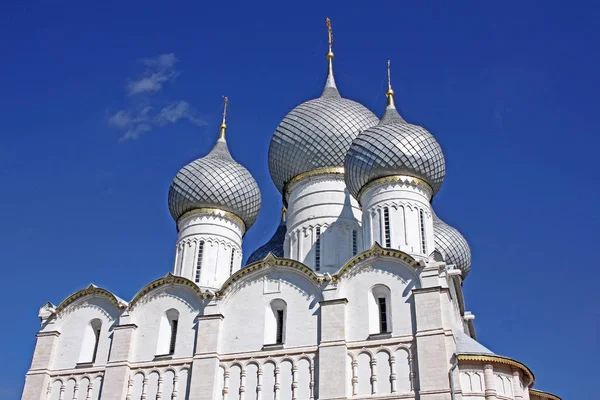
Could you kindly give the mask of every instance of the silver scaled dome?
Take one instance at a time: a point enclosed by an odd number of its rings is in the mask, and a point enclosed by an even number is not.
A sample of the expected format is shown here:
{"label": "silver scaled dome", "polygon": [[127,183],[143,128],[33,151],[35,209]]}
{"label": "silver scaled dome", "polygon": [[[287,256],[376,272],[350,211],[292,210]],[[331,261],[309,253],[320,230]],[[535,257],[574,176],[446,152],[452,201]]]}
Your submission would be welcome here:
{"label": "silver scaled dome", "polygon": [[472,261],[470,248],[467,241],[459,231],[438,218],[434,213],[433,221],[435,246],[442,256],[447,264],[453,264],[462,271],[462,277],[465,278],[470,270]]}
{"label": "silver scaled dome", "polygon": [[246,231],[254,224],[261,206],[261,195],[258,185],[247,169],[242,166],[232,159],[224,136],[225,128],[223,123],[221,127],[221,136],[209,154],[190,163],[182,168],[177,174],[171,184],[168,196],[168,203],[170,212],[175,222],[188,211],[200,208],[217,208],[233,213],[244,221]]}
{"label": "silver scaled dome", "polygon": [[248,265],[262,260],[270,253],[279,258],[282,258],[284,255],[283,244],[284,246],[285,235],[287,230],[286,226],[285,217],[285,213],[283,213],[280,223],[277,229],[274,234],[269,240],[268,242],[261,246],[252,253],[247,260],[246,265]]}
{"label": "silver scaled dome", "polygon": [[393,92],[390,85],[387,92],[388,100],[388,105],[383,117],[378,125],[367,129],[355,138],[348,151],[344,162],[346,184],[351,194],[358,200],[361,189],[367,184],[376,179],[396,175],[406,175],[424,180],[432,189],[434,195],[440,190],[445,176],[445,160],[441,147],[433,136],[427,130],[422,127],[408,123],[400,116],[394,104],[393,97]]}
{"label": "silver scaled dome", "polygon": [[329,64],[329,71],[325,88],[319,98],[307,101],[299,105],[287,114],[276,129],[271,141],[268,154],[269,169],[273,181],[278,190],[283,193],[285,185],[293,178],[303,173],[325,168],[342,168],[344,163],[344,157],[354,138],[362,131],[377,124],[379,119],[368,109],[359,103],[354,101],[342,98],[337,89],[333,75],[331,60],[333,52],[328,54]]}

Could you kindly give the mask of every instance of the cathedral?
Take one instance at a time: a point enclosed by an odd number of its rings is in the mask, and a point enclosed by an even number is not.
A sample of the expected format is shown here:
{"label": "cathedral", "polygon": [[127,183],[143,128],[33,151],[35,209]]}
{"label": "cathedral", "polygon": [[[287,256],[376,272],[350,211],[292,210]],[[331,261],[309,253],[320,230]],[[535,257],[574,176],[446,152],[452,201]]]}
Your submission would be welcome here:
{"label": "cathedral", "polygon": [[278,228],[269,241],[254,251],[243,266],[242,243],[245,233],[253,226],[261,207],[261,191],[249,171],[235,161],[227,147],[227,98],[217,141],[210,153],[182,167],[170,184],[167,203],[178,233],[172,271],[142,288],[128,302],[108,290],[91,284],[56,305],[48,302],[39,309],[40,327],[31,364],[25,380],[22,400],[295,400],[366,399],[478,400],[560,400],[558,396],[534,389],[534,373],[524,364],[508,356],[497,354],[477,342],[472,314],[466,308],[462,289],[471,268],[470,246],[460,232],[437,217],[431,199],[440,191],[445,177],[445,156],[434,136],[423,127],[410,123],[396,109],[388,62],[388,88],[381,118],[358,102],[343,97],[334,80],[331,24],[327,21],[329,35],[328,72],[322,94],[293,108],[279,123],[271,139],[267,158],[270,174],[284,204]]}

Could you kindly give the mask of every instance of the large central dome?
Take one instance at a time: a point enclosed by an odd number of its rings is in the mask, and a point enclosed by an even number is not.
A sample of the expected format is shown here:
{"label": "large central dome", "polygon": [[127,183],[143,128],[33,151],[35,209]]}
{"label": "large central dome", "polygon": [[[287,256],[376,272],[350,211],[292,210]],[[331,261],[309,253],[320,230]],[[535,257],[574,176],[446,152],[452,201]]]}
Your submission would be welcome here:
{"label": "large central dome", "polygon": [[354,138],[363,131],[377,124],[379,120],[371,111],[359,103],[354,101],[342,98],[338,92],[333,74],[331,44],[330,40],[330,50],[327,56],[329,63],[327,81],[322,95],[318,98],[304,102],[288,113],[276,129],[270,144],[268,156],[269,168],[272,179],[279,191],[284,194],[285,185],[292,179],[300,174],[325,168],[342,168],[344,164],[344,157]]}

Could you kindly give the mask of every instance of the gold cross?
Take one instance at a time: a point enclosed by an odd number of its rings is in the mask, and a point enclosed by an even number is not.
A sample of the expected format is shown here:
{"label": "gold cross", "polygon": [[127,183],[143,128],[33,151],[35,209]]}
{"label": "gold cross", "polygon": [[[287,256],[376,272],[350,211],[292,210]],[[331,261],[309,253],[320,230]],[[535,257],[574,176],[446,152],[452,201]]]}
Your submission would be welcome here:
{"label": "gold cross", "polygon": [[333,43],[333,38],[331,22],[329,18],[326,18],[326,23],[328,30],[328,41],[330,49]]}

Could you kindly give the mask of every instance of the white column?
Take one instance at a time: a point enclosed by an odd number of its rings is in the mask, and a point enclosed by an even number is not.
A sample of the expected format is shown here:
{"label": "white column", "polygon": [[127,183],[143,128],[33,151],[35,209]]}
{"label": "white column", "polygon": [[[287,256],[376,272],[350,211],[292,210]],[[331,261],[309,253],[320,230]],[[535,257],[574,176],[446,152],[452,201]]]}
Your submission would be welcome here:
{"label": "white column", "polygon": [[275,369],[275,375],[274,394],[274,398],[275,400],[279,400],[280,398],[280,369],[278,365]]}
{"label": "white column", "polygon": [[358,395],[358,361],[354,359],[352,362],[352,395],[354,396]]}
{"label": "white column", "polygon": [[157,392],[156,396],[156,400],[161,400],[162,398],[163,382],[163,378],[162,373],[159,373],[158,384]]}
{"label": "white column", "polygon": [[148,379],[145,375],[143,381],[142,385],[142,389],[141,400],[146,400],[147,398],[147,393]]}
{"label": "white column", "polygon": [[391,372],[390,376],[391,386],[391,391],[392,393],[396,393],[397,389],[397,381],[396,383],[397,378],[395,366],[395,356],[391,355],[389,359],[390,370]]}
{"label": "white column", "polygon": [[239,400],[245,400],[245,393],[246,375],[246,371],[245,367],[242,367],[241,372],[240,386],[239,393]]}
{"label": "white column", "polygon": [[[76,382],[75,386],[74,387],[73,398],[71,399],[76,400],[78,399],[79,383],[80,382]],[[130,396],[129,395],[129,399],[126,400],[130,400]]]}
{"label": "white column", "polygon": [[493,365],[487,363],[484,367],[484,373],[485,395],[485,400],[495,400],[497,399],[495,386],[494,377]]}
{"label": "white column", "polygon": [[262,391],[263,373],[262,366],[259,366],[257,373],[257,400],[261,400],[262,396]]}
{"label": "white column", "polygon": [[229,374],[229,369],[227,369],[224,374],[224,381],[223,396],[223,400],[227,400],[228,398],[228,393],[229,389],[228,388],[230,373]]}
{"label": "white column", "polygon": [[298,369],[296,364],[294,364],[292,368],[292,400],[297,400],[297,388],[298,384],[297,380],[298,376],[297,371]]}
{"label": "white column", "polygon": [[178,374],[180,373],[175,373],[173,379],[173,392],[172,390],[171,400],[177,400],[178,394],[179,377]]}
{"label": "white column", "polygon": [[370,363],[371,365],[371,379],[372,393],[373,395],[377,394],[378,389],[377,380],[377,362],[376,358],[372,358]]}

